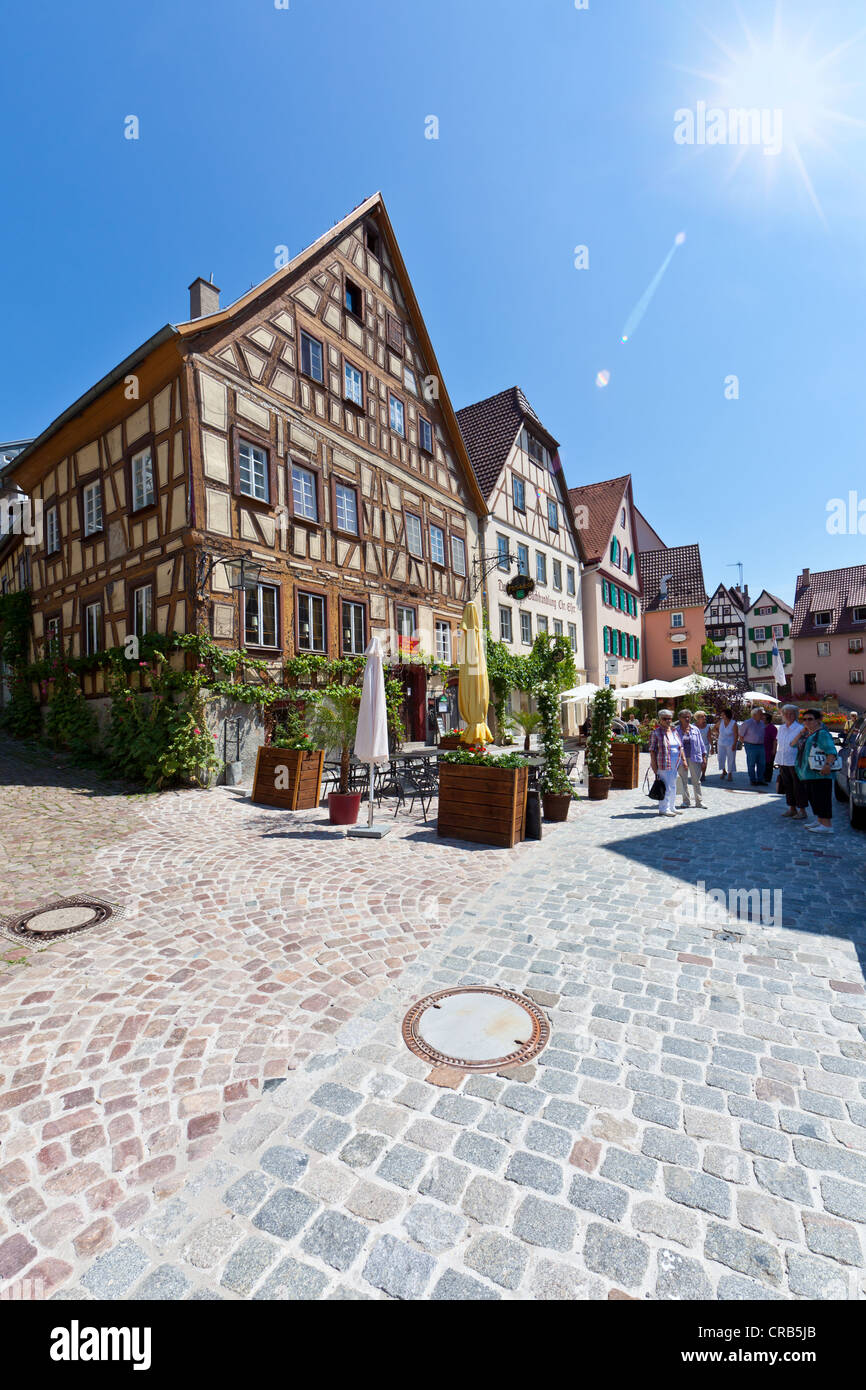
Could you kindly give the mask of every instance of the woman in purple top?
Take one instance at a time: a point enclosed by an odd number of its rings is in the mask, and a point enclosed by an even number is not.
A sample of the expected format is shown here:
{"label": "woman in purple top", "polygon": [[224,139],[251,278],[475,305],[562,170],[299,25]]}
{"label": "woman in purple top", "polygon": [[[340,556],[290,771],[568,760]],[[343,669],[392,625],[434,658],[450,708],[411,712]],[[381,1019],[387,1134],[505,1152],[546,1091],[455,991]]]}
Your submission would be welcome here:
{"label": "woman in purple top", "polygon": [[765,722],[764,737],[765,768],[764,783],[768,784],[772,782],[773,776],[777,738],[777,730],[770,712],[764,710],[764,718]]}

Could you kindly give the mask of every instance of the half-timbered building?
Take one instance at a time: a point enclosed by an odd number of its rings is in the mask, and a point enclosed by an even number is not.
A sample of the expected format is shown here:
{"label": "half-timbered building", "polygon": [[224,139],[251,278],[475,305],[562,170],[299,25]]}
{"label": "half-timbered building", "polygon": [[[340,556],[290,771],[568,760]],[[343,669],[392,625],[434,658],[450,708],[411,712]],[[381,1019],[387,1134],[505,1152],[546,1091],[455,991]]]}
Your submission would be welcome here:
{"label": "half-timbered building", "polygon": [[[42,507],[46,540],[33,556],[34,636],[37,648],[50,639],[79,655],[123,642],[129,633],[208,631],[219,644],[243,647],[277,667],[290,655],[358,655],[376,634],[405,678],[407,737],[422,740],[428,732],[428,659],[446,672],[455,660],[460,615],[467,598],[484,504],[383,200],[378,193],[232,306],[220,310],[218,289],[202,279],[192,283],[190,321],[166,326],[60,416],[14,462],[14,478]],[[232,588],[226,562],[241,557],[260,573],[245,589]]]}

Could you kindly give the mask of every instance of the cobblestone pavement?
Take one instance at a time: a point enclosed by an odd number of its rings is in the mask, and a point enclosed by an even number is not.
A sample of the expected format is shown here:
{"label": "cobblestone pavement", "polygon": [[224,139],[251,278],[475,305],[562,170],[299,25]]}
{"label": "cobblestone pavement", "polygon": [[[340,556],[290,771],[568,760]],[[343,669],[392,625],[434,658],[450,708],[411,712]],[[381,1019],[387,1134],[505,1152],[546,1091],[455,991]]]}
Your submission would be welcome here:
{"label": "cobblestone pavement", "polygon": [[[841,823],[833,841],[781,820],[778,797],[722,787],[711,776],[704,809],[662,821],[639,792],[613,794],[609,803],[583,803],[541,843],[461,857],[457,846],[439,844],[439,868],[477,878],[477,893],[443,896],[432,842],[416,827],[381,845],[335,845],[292,840],[292,873],[335,881],[366,927],[371,906],[379,924],[392,873],[423,874],[439,897],[435,927],[413,936],[413,950],[387,968],[374,995],[358,998],[319,1047],[286,1076],[284,1050],[274,1049],[274,1071],[184,1172],[151,1192],[147,1211],[112,1225],[98,1252],[57,1243],[65,1298],[736,1299],[863,1298],[863,1237],[866,1220],[866,998],[861,961],[866,948],[864,840]],[[504,1076],[429,1071],[400,1041],[400,1020],[414,998],[459,983],[496,983],[531,994],[551,1018],[552,1040],[536,1062]],[[698,881],[715,890],[782,890],[776,920],[702,921],[686,894]],[[204,863],[196,853],[191,899],[248,853],[253,809],[225,798],[218,814],[229,835]],[[255,959],[283,956],[291,939],[285,924],[260,921],[246,943]],[[229,953],[240,928],[221,917],[195,944],[209,973],[217,942]],[[147,975],[151,926],[123,954],[127,990]],[[146,836],[148,873],[167,860],[180,815]],[[140,1036],[129,1049],[139,1087],[159,1064],[162,1037],[139,1054]],[[46,1134],[37,1127],[18,1157],[33,1191]],[[249,977],[226,968],[225,1028],[250,1004],[242,988],[231,1005],[229,984]],[[200,1067],[223,1066],[216,1035]],[[322,890],[306,920],[333,913]],[[365,902],[344,879],[354,862]],[[267,1052],[269,1025],[262,1014],[260,1047]],[[308,959],[302,943],[293,971]]]}
{"label": "cobblestone pavement", "polygon": [[511,861],[507,852],[439,842],[418,816],[399,816],[392,834],[375,847],[320,827],[324,812],[293,816],[255,806],[232,789],[131,797],[38,755],[25,755],[7,743],[0,750],[0,842],[3,846],[1,916],[29,909],[57,896],[93,892],[123,908],[121,918],[87,933],[37,949],[0,937],[0,1279],[40,1278],[48,1291],[152,1212],[251,1110],[266,1084],[332,1046],[332,1037],[420,954],[474,886],[490,887]]}

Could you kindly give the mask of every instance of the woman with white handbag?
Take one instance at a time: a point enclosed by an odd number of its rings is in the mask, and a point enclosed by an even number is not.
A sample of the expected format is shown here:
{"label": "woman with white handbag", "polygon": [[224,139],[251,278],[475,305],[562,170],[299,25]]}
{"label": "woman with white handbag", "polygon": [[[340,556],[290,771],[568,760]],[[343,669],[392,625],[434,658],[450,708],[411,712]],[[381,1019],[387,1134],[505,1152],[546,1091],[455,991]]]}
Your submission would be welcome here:
{"label": "woman with white handbag", "polygon": [[817,822],[807,828],[814,833],[832,834],[832,793],[833,775],[840,762],[834,742],[829,732],[823,725],[823,714],[821,710],[809,709],[803,715],[806,738],[800,737],[796,768],[797,777],[803,784]]}

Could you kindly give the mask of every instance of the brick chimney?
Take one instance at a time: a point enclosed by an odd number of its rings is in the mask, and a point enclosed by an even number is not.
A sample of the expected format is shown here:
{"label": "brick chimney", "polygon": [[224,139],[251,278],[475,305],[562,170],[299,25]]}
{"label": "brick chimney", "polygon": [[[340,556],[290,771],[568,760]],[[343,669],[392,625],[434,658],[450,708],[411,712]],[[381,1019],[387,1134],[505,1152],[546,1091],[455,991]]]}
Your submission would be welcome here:
{"label": "brick chimney", "polygon": [[218,312],[220,307],[219,301],[220,291],[214,284],[199,277],[189,286],[190,302],[190,319],[198,319]]}

